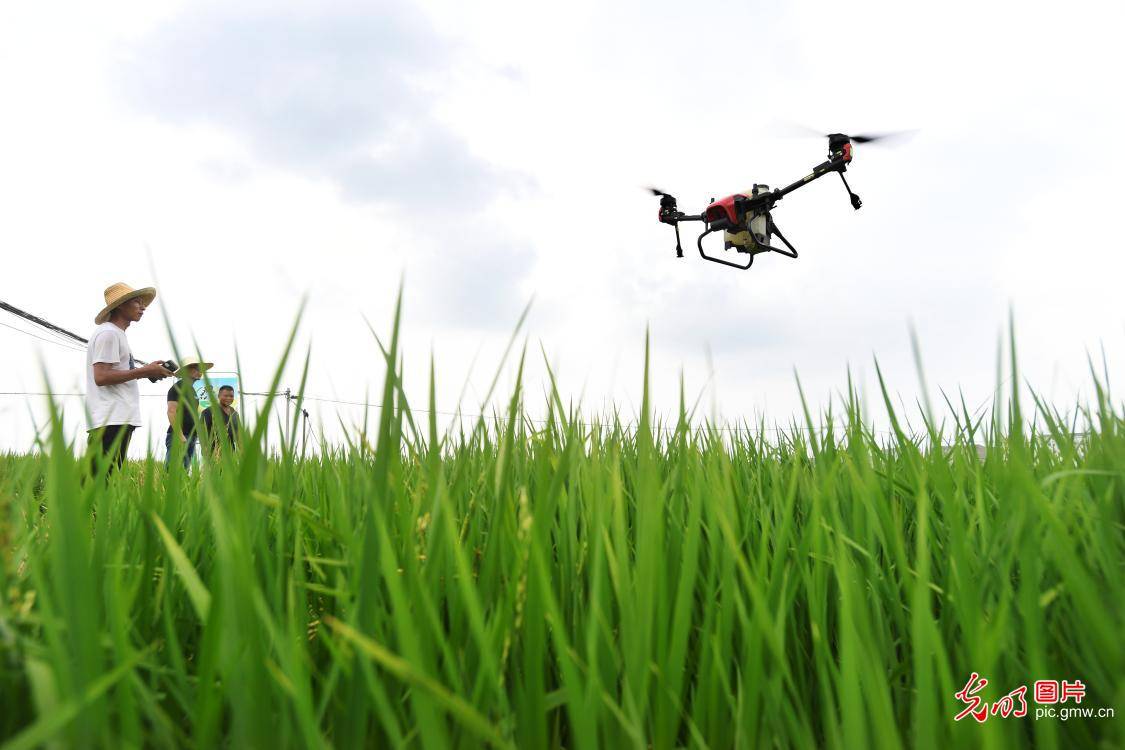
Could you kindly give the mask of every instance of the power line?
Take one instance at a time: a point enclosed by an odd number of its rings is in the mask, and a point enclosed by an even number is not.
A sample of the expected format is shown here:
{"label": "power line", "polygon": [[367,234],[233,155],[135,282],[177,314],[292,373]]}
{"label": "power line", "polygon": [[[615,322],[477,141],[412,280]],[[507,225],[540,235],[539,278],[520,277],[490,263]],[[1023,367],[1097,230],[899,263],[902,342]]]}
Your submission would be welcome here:
{"label": "power line", "polygon": [[[17,317],[30,322],[58,338],[63,338],[68,344],[72,341],[81,343],[83,347],[74,347],[73,352],[84,351],[85,346],[89,344],[88,340],[70,331],[55,325],[41,318],[0,300],[0,309],[8,312]],[[4,324],[3,325],[41,340],[48,341],[32,333]],[[142,359],[135,359],[138,364],[147,364]]]}
{"label": "power line", "polygon": [[89,343],[86,339],[30,313],[4,302],[0,300],[0,309],[4,310],[14,315],[50,331],[56,332],[85,345]]}
{"label": "power line", "polygon": [[0,326],[8,328],[12,330],[32,337],[44,342],[53,344],[67,349],[73,352],[79,352],[84,351],[79,347],[65,343],[57,339],[44,337],[37,334],[0,321]]}

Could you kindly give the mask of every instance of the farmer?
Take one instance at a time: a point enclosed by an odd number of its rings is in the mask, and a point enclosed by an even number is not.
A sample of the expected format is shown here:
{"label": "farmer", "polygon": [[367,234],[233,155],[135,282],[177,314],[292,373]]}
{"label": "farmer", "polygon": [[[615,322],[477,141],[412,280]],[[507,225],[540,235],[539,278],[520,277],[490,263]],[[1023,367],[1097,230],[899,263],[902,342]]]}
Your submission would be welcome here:
{"label": "farmer", "polygon": [[141,419],[138,380],[142,378],[162,379],[173,374],[159,362],[139,365],[134,360],[125,330],[133,323],[140,321],[147,307],[155,299],[156,291],[153,287],[135,289],[123,283],[115,283],[104,291],[105,306],[95,317],[96,328],[89,339],[87,353],[86,407],[89,429],[89,445],[97,448],[95,462],[99,454],[110,460],[110,471],[123,464],[133,431],[142,424]]}
{"label": "farmer", "polygon": [[212,363],[200,361],[196,358],[186,360],[174,374],[179,380],[171,386],[167,394],[167,416],[169,424],[165,442],[167,450],[165,466],[170,466],[174,445],[183,446],[182,462],[185,469],[191,465],[198,439],[195,421],[199,411],[199,405],[194,383],[202,378],[202,373],[212,367]]}
{"label": "farmer", "polygon": [[[233,402],[235,397],[234,388],[230,385],[222,385],[217,392],[218,408],[213,404],[209,406],[202,412],[201,417],[205,426],[205,434],[210,435],[211,446],[214,453],[218,454],[220,450],[220,442],[225,434],[228,445],[232,449],[238,445],[241,428],[239,415],[233,407]],[[221,418],[221,424],[216,430],[215,419],[216,410]]]}

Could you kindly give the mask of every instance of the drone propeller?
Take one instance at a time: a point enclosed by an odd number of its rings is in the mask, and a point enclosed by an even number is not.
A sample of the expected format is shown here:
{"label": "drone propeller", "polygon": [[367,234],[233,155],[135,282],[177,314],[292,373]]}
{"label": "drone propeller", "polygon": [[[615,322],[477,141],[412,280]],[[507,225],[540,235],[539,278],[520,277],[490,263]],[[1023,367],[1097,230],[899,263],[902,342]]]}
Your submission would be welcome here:
{"label": "drone propeller", "polygon": [[[882,141],[890,141],[913,135],[914,130],[906,130],[872,134],[863,134],[857,135],[835,134],[838,135],[846,135],[852,143],[861,144],[874,143]],[[826,137],[830,137],[834,134],[822,134]]]}
{"label": "drone propeller", "polygon": [[644,189],[655,196],[659,196],[661,199],[660,204],[663,217],[665,211],[676,211],[677,207],[677,199],[670,194],[650,186]]}
{"label": "drone propeller", "polygon": [[908,138],[918,131],[914,130],[892,131],[878,133],[868,133],[853,135],[842,133],[827,133],[798,124],[789,122],[782,122],[773,130],[780,135],[803,136],[825,138],[830,138],[834,136],[842,136],[847,138],[854,144],[882,143],[886,145],[891,141]]}

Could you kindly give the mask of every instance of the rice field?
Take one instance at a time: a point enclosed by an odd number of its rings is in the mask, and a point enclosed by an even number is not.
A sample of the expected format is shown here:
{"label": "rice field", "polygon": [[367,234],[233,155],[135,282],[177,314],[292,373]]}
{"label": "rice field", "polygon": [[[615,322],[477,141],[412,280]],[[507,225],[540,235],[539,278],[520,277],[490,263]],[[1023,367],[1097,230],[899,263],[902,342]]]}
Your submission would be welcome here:
{"label": "rice field", "polygon": [[[686,406],[677,419],[656,423],[643,384],[639,424],[581,416],[551,395],[546,422],[530,420],[521,388],[512,391],[506,410],[451,437],[439,433],[432,404],[410,405],[396,373],[397,332],[386,347],[387,377],[371,431],[305,458],[296,443],[266,452],[267,420],[259,420],[241,452],[211,457],[195,472],[165,471],[159,455],[93,479],[57,430],[37,451],[0,460],[0,748],[68,747],[769,748],[1123,747],[1121,718],[1036,719],[1030,684],[1037,679],[1082,680],[1086,706],[1125,708],[1125,420],[1102,387],[1090,408],[1064,417],[1042,402],[1022,404],[1014,388],[981,418],[953,401],[933,414],[901,415],[884,389],[877,408],[891,421],[893,435],[873,432],[851,387],[819,432],[811,412],[780,434],[752,425],[733,431],[693,420]],[[968,704],[955,697],[975,671],[989,681],[979,695],[990,704],[1026,684],[1029,716],[954,719]]]}

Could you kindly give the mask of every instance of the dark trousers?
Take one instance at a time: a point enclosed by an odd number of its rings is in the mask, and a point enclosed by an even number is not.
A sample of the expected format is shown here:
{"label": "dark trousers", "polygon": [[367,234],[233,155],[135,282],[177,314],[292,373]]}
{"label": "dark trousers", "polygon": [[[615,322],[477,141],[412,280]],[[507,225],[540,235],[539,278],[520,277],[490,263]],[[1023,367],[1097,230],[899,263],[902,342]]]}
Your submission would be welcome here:
{"label": "dark trousers", "polygon": [[[182,460],[185,469],[190,467],[198,440],[198,435],[194,431],[187,439]],[[173,449],[173,433],[170,431],[166,433],[166,447],[167,451],[165,461],[165,467],[167,468],[171,465],[171,461]]]}
{"label": "dark trousers", "polygon": [[100,460],[108,462],[108,472],[121,467],[125,460],[130,440],[135,429],[134,425],[109,425],[89,431],[89,443],[92,455],[92,468],[96,473],[97,463]]}

